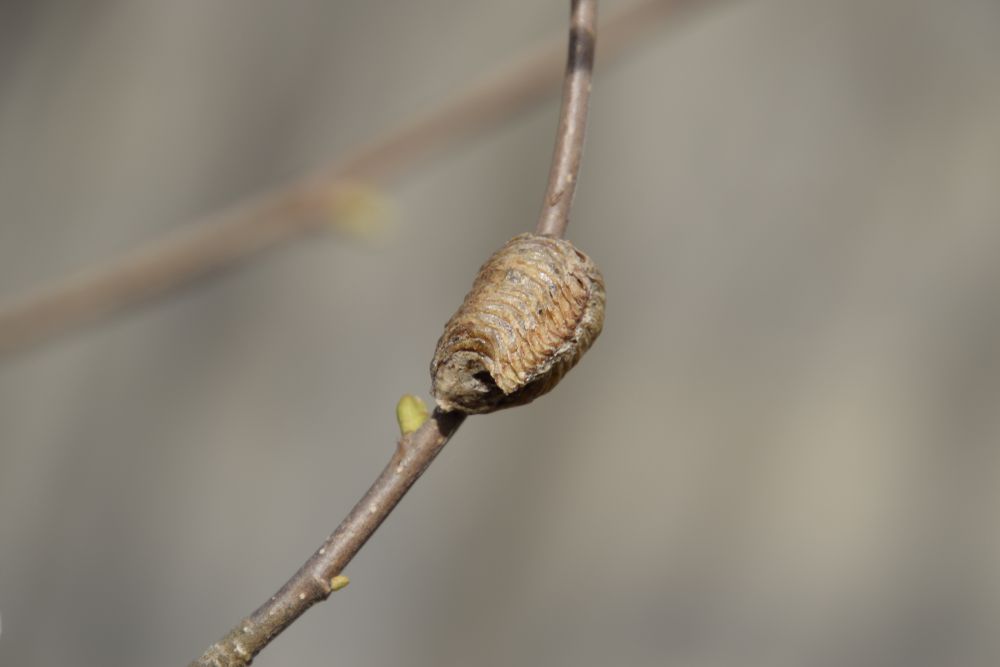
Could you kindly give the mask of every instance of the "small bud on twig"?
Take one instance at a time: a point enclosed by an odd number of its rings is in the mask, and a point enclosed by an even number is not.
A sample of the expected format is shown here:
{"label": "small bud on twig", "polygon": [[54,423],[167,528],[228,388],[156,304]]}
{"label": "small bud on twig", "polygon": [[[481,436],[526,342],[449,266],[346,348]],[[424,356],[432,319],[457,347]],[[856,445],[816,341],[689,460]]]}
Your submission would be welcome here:
{"label": "small bud on twig", "polygon": [[422,399],[414,395],[407,394],[401,397],[396,407],[396,413],[401,435],[405,436],[417,431],[428,418],[429,414],[428,408]]}

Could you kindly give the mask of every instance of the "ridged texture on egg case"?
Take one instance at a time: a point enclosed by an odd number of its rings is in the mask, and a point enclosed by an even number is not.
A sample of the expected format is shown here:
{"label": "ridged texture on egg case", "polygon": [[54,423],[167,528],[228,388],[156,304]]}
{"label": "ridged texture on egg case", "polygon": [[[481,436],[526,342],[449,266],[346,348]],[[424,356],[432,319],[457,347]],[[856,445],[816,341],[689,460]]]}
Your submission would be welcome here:
{"label": "ridged texture on egg case", "polygon": [[515,236],[483,265],[462,305],[446,325],[431,363],[432,391],[441,409],[475,413],[484,413],[529,402],[551,390],[588,349],[601,331],[604,317],[605,295],[603,279],[595,264],[567,240],[529,234]]}

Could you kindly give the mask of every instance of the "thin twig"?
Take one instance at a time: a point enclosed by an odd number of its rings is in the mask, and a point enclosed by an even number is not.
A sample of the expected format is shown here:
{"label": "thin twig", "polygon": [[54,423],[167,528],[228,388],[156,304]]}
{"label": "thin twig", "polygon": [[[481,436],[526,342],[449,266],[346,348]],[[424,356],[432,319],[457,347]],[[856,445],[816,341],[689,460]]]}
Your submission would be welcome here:
{"label": "thin twig", "polygon": [[559,237],[565,233],[581,165],[594,60],[596,36],[596,0],[573,0],[571,5],[570,38],[557,139],[550,171],[549,182],[536,232]]}
{"label": "thin twig", "polygon": [[[93,269],[30,292],[0,308],[0,356],[20,350],[81,325],[99,320],[134,304],[160,296],[327,224],[323,211],[327,210],[344,180],[382,180],[419,161],[429,153],[461,137],[488,128],[548,94],[559,79],[565,38],[558,38],[419,119],[400,128],[345,159],[260,196],[253,197],[226,210],[185,226],[180,231]],[[642,0],[612,16],[602,27],[602,54],[606,60],[636,43],[636,38],[672,12],[677,0]]]}
{"label": "thin twig", "polygon": [[442,449],[466,417],[463,413],[435,411],[416,432],[401,438],[394,454],[378,478],[337,529],[276,594],[204,653],[191,667],[232,667],[246,665],[275,637],[313,605],[328,598],[334,590],[333,578],[339,575]]}
{"label": "thin twig", "polygon": [[[378,478],[337,529],[276,594],[211,647],[188,667],[242,667],[249,664],[267,644],[313,605],[328,598],[343,582],[334,580],[372,535],[437,455],[465,419],[465,414],[435,409],[429,419],[414,433],[402,436],[396,451]],[[587,91],[582,91],[581,86],[588,88],[593,58],[596,0],[571,0],[570,49],[564,89],[563,110],[557,136],[556,163],[565,158],[568,167],[553,168],[551,178],[573,180],[578,170],[583,137]],[[563,222],[548,233],[563,234],[571,202],[572,185],[562,210]],[[580,46],[580,29],[587,31],[587,45]],[[582,66],[588,71],[583,81],[579,77]]]}

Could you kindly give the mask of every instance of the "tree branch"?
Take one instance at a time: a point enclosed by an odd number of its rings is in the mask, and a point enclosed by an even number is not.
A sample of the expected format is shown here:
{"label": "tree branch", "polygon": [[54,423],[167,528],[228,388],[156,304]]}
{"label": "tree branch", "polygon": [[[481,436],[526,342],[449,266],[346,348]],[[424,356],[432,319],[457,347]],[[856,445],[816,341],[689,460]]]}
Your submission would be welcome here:
{"label": "tree branch", "polygon": [[[0,356],[18,351],[79,326],[114,314],[129,306],[158,297],[327,224],[323,214],[345,181],[385,179],[459,137],[486,129],[543,97],[559,79],[564,37],[519,60],[504,72],[489,78],[421,118],[402,127],[342,161],[302,177],[285,186],[235,205],[222,212],[190,224],[179,232],[84,273],[61,280],[16,299],[0,309]],[[636,37],[670,14],[677,2],[668,0],[642,0],[611,17],[602,28],[603,57],[609,58],[636,44]],[[557,149],[554,171],[568,176],[579,162],[578,140],[582,139],[582,118],[572,124],[564,148]],[[570,91],[563,119],[574,118],[586,110],[584,80],[589,80],[589,69],[580,68],[577,76],[567,80],[564,92]],[[571,189],[558,200],[556,219],[565,215],[572,197],[572,183],[561,177],[556,183]],[[585,37],[594,33],[592,27],[579,33]],[[577,46],[586,46],[587,40],[577,40]]]}
{"label": "tree branch", "polygon": [[234,667],[247,665],[267,644],[313,605],[328,598],[339,582],[332,582],[373,534],[445,445],[464,420],[465,414],[435,410],[427,421],[414,433],[402,436],[392,457],[378,478],[335,531],[278,592],[196,660],[189,667]]}
{"label": "tree branch", "polygon": [[562,95],[562,105],[555,149],[546,193],[540,218],[535,233],[562,237],[569,222],[569,214],[578,178],[582,157],[595,51],[596,33],[596,0],[573,0],[571,6],[569,49]]}
{"label": "tree branch", "polygon": [[[467,416],[459,412],[445,412],[438,408],[413,434],[406,434],[406,424],[417,409],[402,401],[396,410],[403,434],[393,456],[378,478],[335,531],[276,594],[211,647],[188,667],[242,667],[249,664],[268,643],[313,605],[328,598],[332,592],[347,583],[339,575],[442,449]],[[573,182],[579,169],[595,34],[596,0],[571,0],[570,45],[560,125],[557,134],[556,153],[548,190],[553,191],[560,186],[569,188],[564,201],[558,203],[559,218],[547,232],[561,236],[565,229],[572,198]]]}

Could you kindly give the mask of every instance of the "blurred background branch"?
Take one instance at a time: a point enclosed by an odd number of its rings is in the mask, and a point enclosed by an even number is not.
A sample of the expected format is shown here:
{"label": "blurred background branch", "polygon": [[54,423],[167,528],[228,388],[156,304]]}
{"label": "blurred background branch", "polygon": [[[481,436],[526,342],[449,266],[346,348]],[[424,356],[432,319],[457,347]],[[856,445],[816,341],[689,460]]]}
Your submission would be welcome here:
{"label": "blurred background branch", "polygon": [[[266,249],[327,226],[350,226],[350,219],[335,213],[351,182],[378,182],[414,164],[431,152],[472,133],[481,132],[552,92],[561,75],[563,56],[560,40],[555,39],[521,58],[501,72],[489,76],[427,114],[409,122],[335,164],[306,175],[282,187],[233,205],[224,211],[189,224],[165,238],[87,271],[43,287],[0,306],[0,357],[85,323],[113,314],[126,307],[156,297],[235,264]],[[677,3],[664,0],[643,0],[618,11],[607,19],[602,57],[609,60],[636,43],[637,38],[650,35],[657,22],[666,17]]]}

